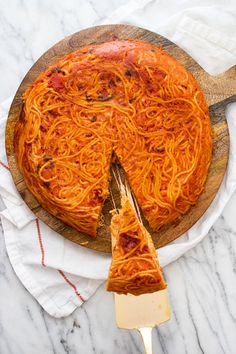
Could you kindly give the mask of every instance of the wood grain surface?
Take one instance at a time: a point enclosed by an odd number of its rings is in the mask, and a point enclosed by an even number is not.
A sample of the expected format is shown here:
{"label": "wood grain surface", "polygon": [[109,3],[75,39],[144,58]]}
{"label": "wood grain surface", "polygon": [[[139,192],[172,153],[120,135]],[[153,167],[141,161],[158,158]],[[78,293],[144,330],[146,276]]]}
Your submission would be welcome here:
{"label": "wood grain surface", "polygon": [[[144,29],[127,25],[106,25],[85,29],[62,40],[42,55],[29,71],[23,80],[14,98],[10,110],[6,130],[6,149],[10,170],[17,189],[26,203],[36,216],[60,234],[74,242],[100,252],[111,252],[111,240],[109,227],[110,221],[110,210],[114,208],[110,199],[106,200],[103,210],[97,238],[92,238],[73,229],[48,213],[42,208],[26,187],[23,177],[18,168],[14,151],[14,127],[22,112],[22,94],[48,66],[58,61],[61,57],[86,45],[102,43],[111,40],[114,35],[121,39],[139,39],[160,46],[181,63],[190,71],[199,82],[204,93],[209,107],[214,137],[213,157],[204,191],[201,195],[196,205],[192,207],[188,213],[173,223],[166,226],[158,232],[153,232],[144,222],[152,236],[156,247],[161,247],[176,239],[185,232],[200,218],[210,205],[216,194],[222,181],[227,165],[229,149],[229,137],[225,113],[226,104],[236,101],[236,67],[219,76],[213,78],[205,72],[190,56],[170,41],[154,33]],[[119,192],[113,178],[110,187],[115,198],[116,204],[119,205]]]}

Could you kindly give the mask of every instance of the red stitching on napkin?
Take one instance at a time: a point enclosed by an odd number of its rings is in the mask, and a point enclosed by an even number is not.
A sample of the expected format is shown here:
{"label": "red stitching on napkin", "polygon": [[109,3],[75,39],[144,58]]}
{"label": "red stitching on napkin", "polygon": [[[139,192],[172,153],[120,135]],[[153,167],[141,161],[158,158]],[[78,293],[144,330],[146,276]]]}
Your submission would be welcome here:
{"label": "red stitching on napkin", "polygon": [[34,220],[36,221],[36,224],[38,236],[39,243],[42,257],[41,262],[42,266],[46,267],[44,266],[46,266],[44,262],[45,256],[45,254],[42,240],[40,228],[39,224],[39,220],[38,219]]}
{"label": "red stitching on napkin", "polygon": [[5,163],[0,160],[0,165],[2,166],[9,171],[10,169]]}
{"label": "red stitching on napkin", "polygon": [[75,293],[79,298],[82,302],[85,302],[85,299],[81,296],[76,287],[67,277],[64,273],[63,271],[59,270],[58,271],[69,285],[74,289]]}

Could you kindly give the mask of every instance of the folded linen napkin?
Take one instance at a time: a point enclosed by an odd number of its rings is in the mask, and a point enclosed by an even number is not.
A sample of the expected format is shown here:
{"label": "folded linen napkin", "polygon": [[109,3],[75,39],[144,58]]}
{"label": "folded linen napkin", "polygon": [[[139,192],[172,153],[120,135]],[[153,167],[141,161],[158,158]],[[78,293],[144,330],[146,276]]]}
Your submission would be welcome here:
{"label": "folded linen napkin", "polygon": [[[110,256],[81,247],[63,238],[40,221],[35,216],[24,203],[16,190],[9,171],[5,151],[5,127],[8,111],[12,98],[10,98],[1,104],[0,123],[0,195],[4,203],[0,214],[3,227],[7,251],[12,265],[19,278],[28,290],[49,314],[56,317],[60,317],[68,315],[90,297],[101,283],[106,279],[110,262]],[[198,1],[203,3],[202,7],[193,7],[181,9],[182,4],[176,9],[171,0],[159,1],[143,0],[135,1],[131,0],[108,18],[106,22],[118,22],[129,23],[153,30],[169,38],[187,51],[211,74],[218,74],[236,63],[236,44],[228,38],[236,25],[232,18],[235,10],[231,11],[209,6],[212,1]],[[173,261],[201,241],[220,214],[236,187],[236,104],[232,104],[227,111],[227,118],[231,137],[230,148],[230,157],[226,175],[217,196],[211,206],[199,221],[184,235],[177,240],[159,250],[160,262],[163,267]],[[221,20],[220,27],[216,22],[220,17],[215,14],[219,10]],[[213,10],[215,18],[207,23]],[[208,7],[203,5],[208,3]],[[155,25],[159,22],[159,27]]]}

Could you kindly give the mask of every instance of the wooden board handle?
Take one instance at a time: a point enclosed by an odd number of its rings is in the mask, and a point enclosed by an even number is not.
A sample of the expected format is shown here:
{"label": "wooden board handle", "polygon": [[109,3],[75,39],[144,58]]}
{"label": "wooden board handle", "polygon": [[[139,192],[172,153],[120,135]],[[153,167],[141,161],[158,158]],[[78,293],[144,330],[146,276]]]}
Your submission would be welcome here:
{"label": "wooden board handle", "polygon": [[223,102],[227,99],[231,100],[231,99],[235,100],[236,88],[235,84],[236,74],[236,66],[233,67],[221,74],[216,76],[212,76],[208,74],[204,71],[199,71],[197,65],[193,69],[198,71],[194,72],[193,73],[198,81],[205,95],[205,97],[209,106],[219,102],[219,103]]}
{"label": "wooden board handle", "polygon": [[209,109],[210,113],[213,109],[215,110],[221,108],[225,109],[228,104],[236,102],[236,94],[234,95],[233,95],[221,101],[210,106]]}
{"label": "wooden board handle", "polygon": [[[218,133],[219,131],[223,132],[225,127],[225,129],[228,129],[225,121],[225,126],[223,129],[222,123],[221,125],[222,120],[225,116],[225,112],[227,105],[231,103],[236,102],[236,95],[233,95],[229,97],[220,102],[214,104],[209,107],[209,111],[213,125],[213,130]],[[220,139],[216,139],[220,141],[222,140]],[[225,143],[228,144],[228,141]],[[229,134],[225,134],[226,136]]]}

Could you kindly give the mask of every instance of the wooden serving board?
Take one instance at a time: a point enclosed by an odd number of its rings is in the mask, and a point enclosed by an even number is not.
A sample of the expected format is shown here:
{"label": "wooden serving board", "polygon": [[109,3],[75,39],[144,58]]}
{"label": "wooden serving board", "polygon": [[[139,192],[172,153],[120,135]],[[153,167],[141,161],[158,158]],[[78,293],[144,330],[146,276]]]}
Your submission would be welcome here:
{"label": "wooden serving board", "polygon": [[[236,71],[235,67],[222,75],[213,78],[209,75],[187,54],[177,46],[168,40],[154,33],[144,29],[127,25],[106,25],[86,29],[70,36],[64,39],[55,45],[40,57],[26,75],[18,89],[11,106],[8,119],[6,131],[6,149],[10,170],[17,189],[26,203],[35,214],[40,219],[57,232],[67,238],[79,244],[97,251],[106,252],[111,252],[111,240],[109,227],[110,221],[110,215],[109,210],[114,209],[109,198],[104,205],[102,216],[102,225],[99,229],[97,238],[94,239],[73,229],[48,213],[42,208],[26,187],[24,180],[18,168],[14,151],[14,127],[22,112],[22,95],[29,85],[31,85],[41,72],[43,71],[50,65],[57,62],[61,57],[86,45],[101,43],[111,40],[114,35],[121,39],[137,39],[152,43],[157,46],[161,46],[172,56],[185,66],[187,70],[191,71],[200,84],[206,98],[209,107],[214,135],[214,140],[213,157],[204,191],[201,195],[196,205],[192,207],[190,211],[180,219],[174,223],[168,225],[159,232],[154,232],[150,230],[156,247],[161,247],[176,239],[185,232],[200,218],[210,205],[218,190],[224,176],[227,164],[229,151],[229,137],[227,125],[225,117],[225,109],[227,104],[236,100]],[[117,204],[119,206],[119,193],[115,182],[113,179],[111,183],[111,188]]]}

